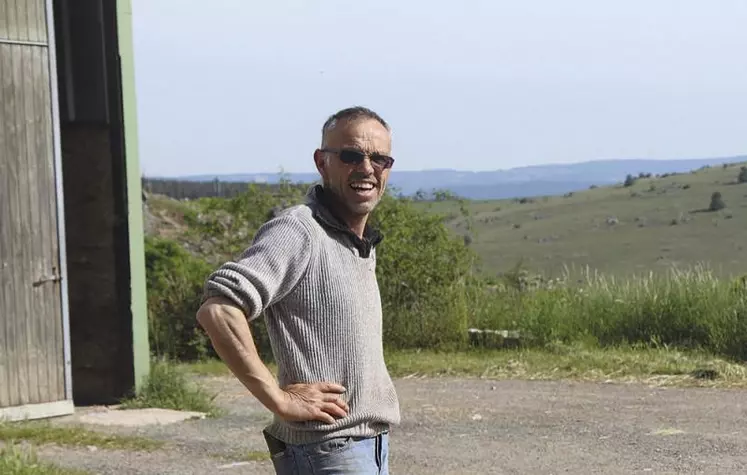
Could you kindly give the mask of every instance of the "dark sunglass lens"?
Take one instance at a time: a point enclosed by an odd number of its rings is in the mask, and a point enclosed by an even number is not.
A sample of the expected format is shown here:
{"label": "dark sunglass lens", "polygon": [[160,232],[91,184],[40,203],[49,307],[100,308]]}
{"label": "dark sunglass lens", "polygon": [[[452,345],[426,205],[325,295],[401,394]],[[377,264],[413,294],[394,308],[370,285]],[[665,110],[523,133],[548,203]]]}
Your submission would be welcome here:
{"label": "dark sunglass lens", "polygon": [[350,150],[342,150],[339,155],[341,161],[347,164],[357,164],[364,160],[365,156],[364,154],[356,151]]}
{"label": "dark sunglass lens", "polygon": [[392,165],[390,163],[391,161],[390,157],[379,155],[373,155],[371,158],[372,162],[378,166],[378,167],[385,168],[386,168]]}

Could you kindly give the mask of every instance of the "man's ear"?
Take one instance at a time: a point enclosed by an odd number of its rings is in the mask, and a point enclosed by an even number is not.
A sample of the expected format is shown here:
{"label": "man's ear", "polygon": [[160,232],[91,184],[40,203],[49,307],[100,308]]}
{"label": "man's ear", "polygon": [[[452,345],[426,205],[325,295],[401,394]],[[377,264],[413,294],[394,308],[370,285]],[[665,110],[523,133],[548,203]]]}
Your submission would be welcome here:
{"label": "man's ear", "polygon": [[316,167],[320,174],[324,177],[326,173],[326,160],[324,152],[323,153],[320,149],[316,149],[314,153],[314,160]]}

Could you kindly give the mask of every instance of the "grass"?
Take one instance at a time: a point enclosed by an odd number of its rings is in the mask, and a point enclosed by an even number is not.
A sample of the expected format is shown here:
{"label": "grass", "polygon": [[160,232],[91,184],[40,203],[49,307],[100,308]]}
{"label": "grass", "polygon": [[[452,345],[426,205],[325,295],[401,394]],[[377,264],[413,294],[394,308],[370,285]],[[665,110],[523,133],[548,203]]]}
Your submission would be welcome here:
{"label": "grass", "polygon": [[[186,374],[203,377],[216,377],[231,376],[232,374],[224,362],[218,359],[205,359],[200,361],[186,362],[182,362],[177,364],[181,371],[182,371]],[[277,370],[275,363],[273,362],[265,362],[269,370],[275,375]]]}
{"label": "grass", "polygon": [[95,446],[101,449],[117,449],[146,451],[161,448],[165,443],[141,437],[99,433],[75,426],[57,426],[41,421],[31,422],[0,423],[0,441],[9,442],[23,440],[35,445],[52,444],[79,447]]}
{"label": "grass", "polygon": [[[475,229],[471,246],[483,260],[485,273],[494,274],[506,271],[522,260],[531,271],[553,276],[561,275],[566,268],[581,269],[588,267],[604,273],[621,276],[650,271],[666,271],[674,266],[683,268],[705,263],[722,277],[745,272],[743,264],[747,258],[747,247],[744,243],[744,224],[747,219],[747,184],[735,184],[740,168],[740,164],[724,168],[718,167],[662,178],[638,179],[632,187],[610,186],[576,192],[570,197],[556,196],[538,199],[522,204],[513,200],[472,201],[468,203]],[[467,233],[465,221],[457,213],[458,204],[454,202],[418,203],[424,209],[455,216],[448,224],[458,234]],[[727,208],[718,212],[697,212],[709,206],[711,193],[721,191]],[[608,218],[616,218],[616,224],[608,224]]]}
{"label": "grass", "polygon": [[187,363],[179,363],[179,365],[182,369],[191,374],[201,376],[222,376],[229,375],[230,371],[223,361],[216,359],[206,359]]}
{"label": "grass", "polygon": [[154,361],[151,366],[150,373],[139,394],[122,401],[122,409],[157,408],[201,412],[211,417],[216,417],[222,414],[221,408],[214,404],[215,395],[210,395],[202,388],[189,380],[182,366],[163,361]]}
{"label": "grass", "polygon": [[270,460],[270,456],[269,452],[263,451],[251,451],[246,454],[246,461],[250,461],[257,462]]}
{"label": "grass", "polygon": [[476,294],[473,298],[480,302],[474,308],[472,324],[483,328],[519,330],[528,334],[528,344],[538,347],[557,341],[565,343],[590,343],[601,346],[632,344],[637,345],[666,345],[673,348],[698,348],[720,356],[737,360],[747,360],[747,289],[738,281],[731,282],[720,279],[702,268],[684,272],[672,272],[668,275],[652,275],[628,279],[618,279],[596,275],[587,276],[583,284],[554,284],[551,288],[542,283],[537,290],[524,291],[508,290]]}
{"label": "grass", "polygon": [[387,363],[392,376],[398,378],[429,377],[477,377],[490,379],[553,380],[577,380],[603,382],[638,382],[668,385],[726,387],[747,387],[747,367],[697,351],[680,351],[668,349],[650,349],[630,347],[605,348],[591,348],[580,346],[549,345],[547,349],[509,350],[478,350],[467,352],[451,353],[428,351],[402,351],[390,352],[387,356]]}
{"label": "grass", "polygon": [[[747,368],[738,362],[747,360],[747,289],[741,281],[730,282],[717,278],[701,268],[686,272],[673,272],[665,276],[652,275],[628,280],[589,274],[582,285],[542,284],[533,290],[520,291],[510,286],[496,290],[472,289],[470,325],[497,330],[519,330],[523,349],[505,349],[499,350],[473,349],[469,351],[397,350],[388,351],[386,357],[391,372],[395,377],[420,376],[456,376],[529,379],[572,379],[658,382],[677,384],[747,387]],[[221,361],[206,361],[183,366],[190,373],[205,375],[225,375],[230,373]]]}
{"label": "grass", "polygon": [[[568,379],[594,381],[640,382],[675,385],[726,387],[747,387],[747,367],[697,350],[684,351],[665,348],[652,348],[636,347],[631,345],[603,348],[580,344],[573,345],[551,344],[544,348],[526,349],[478,349],[455,352],[442,352],[430,350],[394,350],[386,352],[386,362],[393,378],[434,377],[457,377],[498,379],[557,380]],[[216,359],[202,362],[181,364],[185,371],[202,376],[229,376],[230,372],[223,363]]]}
{"label": "grass", "polygon": [[24,450],[14,445],[6,447],[0,448],[0,474],[7,475],[87,475],[87,472],[62,468],[47,463],[41,462],[33,451],[29,450]]}

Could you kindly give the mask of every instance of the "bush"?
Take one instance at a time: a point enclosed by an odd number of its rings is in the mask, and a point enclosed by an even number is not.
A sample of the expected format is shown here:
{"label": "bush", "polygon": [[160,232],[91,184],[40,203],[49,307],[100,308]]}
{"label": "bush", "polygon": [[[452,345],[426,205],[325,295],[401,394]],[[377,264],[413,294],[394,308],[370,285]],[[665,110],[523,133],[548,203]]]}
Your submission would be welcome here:
{"label": "bush", "polygon": [[284,208],[302,202],[304,194],[300,186],[285,183],[272,190],[253,184],[249,185],[247,191],[230,198],[203,198],[196,203],[200,210],[194,222],[190,223],[189,235],[198,245],[200,254],[213,265],[218,265],[239,255],[253,239],[256,232],[262,224]]}
{"label": "bush", "polygon": [[475,258],[463,240],[452,234],[445,225],[441,216],[417,210],[410,201],[386,196],[372,215],[371,223],[382,231],[384,238],[377,251],[377,271],[384,315],[384,339],[387,347],[402,348],[450,346],[463,344],[467,328],[467,313],[465,288],[470,277]]}
{"label": "bush", "polygon": [[738,183],[747,183],[747,166],[742,166],[739,173],[738,178]]}
{"label": "bush", "polygon": [[724,201],[720,192],[714,192],[711,197],[711,201],[709,207],[709,211],[718,211],[727,207]]}
{"label": "bush", "polygon": [[212,416],[219,415],[220,411],[214,403],[215,395],[210,396],[201,388],[188,381],[186,374],[179,367],[164,360],[156,360],[151,365],[150,371],[141,391],[134,398],[122,400],[123,409],[151,408],[174,409],[172,410],[202,412]]}
{"label": "bush", "polygon": [[202,358],[213,354],[209,340],[196,321],[196,314],[202,295],[204,281],[213,268],[202,259],[193,256],[178,243],[171,240],[148,236],[145,240],[145,255],[148,293],[149,337],[152,352],[159,356],[189,360]]}
{"label": "bush", "polygon": [[[385,237],[377,251],[377,271],[383,307],[385,341],[388,347],[400,348],[456,345],[464,339],[467,327],[465,295],[464,289],[475,259],[465,239],[452,234],[444,223],[445,217],[416,209],[411,200],[390,195],[385,196],[371,217],[371,224],[379,228]],[[205,279],[216,265],[239,254],[251,241],[257,229],[278,209],[298,203],[302,198],[295,187],[284,192],[271,193],[254,186],[245,193],[232,198],[217,198],[203,199],[197,204],[201,209],[197,222],[192,223],[191,235],[200,239],[200,252],[211,251],[203,259],[195,257],[174,241],[148,237],[146,247],[152,346],[157,355],[183,359],[194,359],[214,355],[209,341],[198,325],[195,318]],[[264,359],[272,359],[264,318],[252,322],[255,343]],[[462,205],[460,216],[467,218],[466,211]],[[472,228],[470,220],[466,219],[468,231]]]}

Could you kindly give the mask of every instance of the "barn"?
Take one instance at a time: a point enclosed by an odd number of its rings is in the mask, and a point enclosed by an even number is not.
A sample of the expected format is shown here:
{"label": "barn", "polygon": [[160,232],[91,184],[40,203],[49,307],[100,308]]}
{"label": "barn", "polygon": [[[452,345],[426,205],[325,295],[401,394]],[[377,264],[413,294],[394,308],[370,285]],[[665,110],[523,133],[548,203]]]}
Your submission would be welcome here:
{"label": "barn", "polygon": [[138,388],[148,372],[149,358],[142,214],[142,197],[138,156],[130,0],[1,0],[0,5],[0,419],[11,420],[44,418],[73,413],[75,405],[114,403]]}

